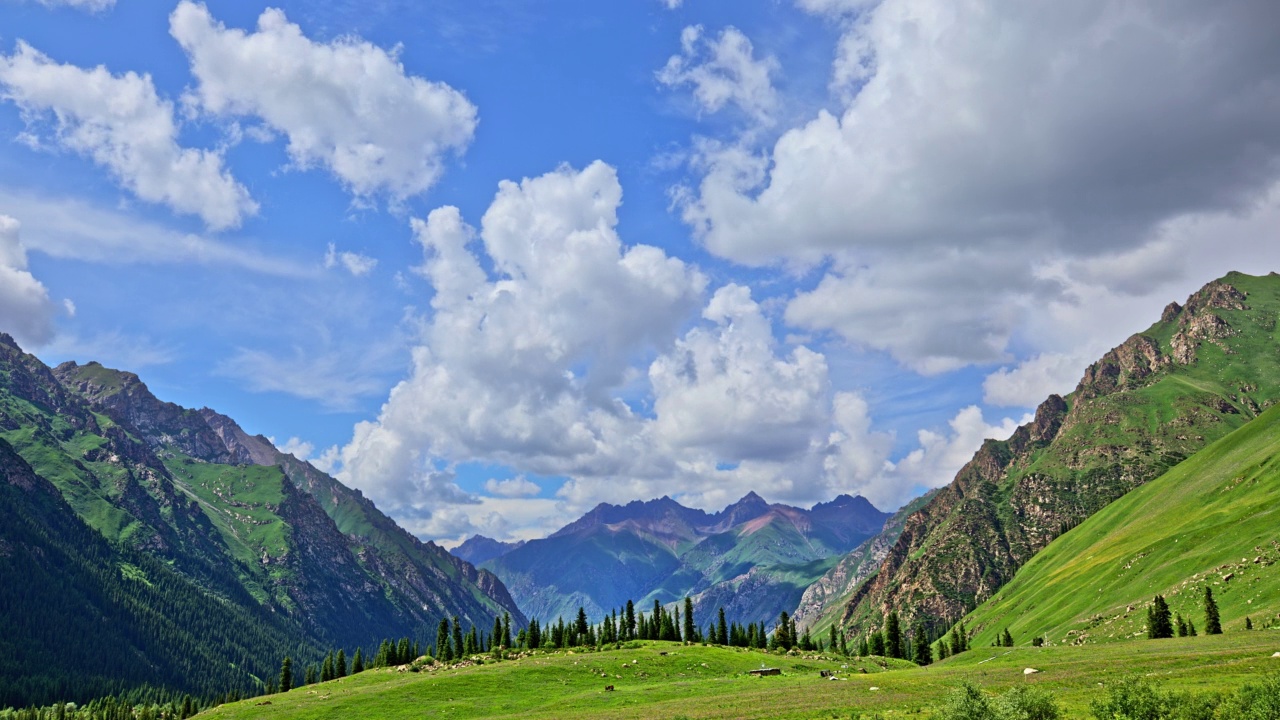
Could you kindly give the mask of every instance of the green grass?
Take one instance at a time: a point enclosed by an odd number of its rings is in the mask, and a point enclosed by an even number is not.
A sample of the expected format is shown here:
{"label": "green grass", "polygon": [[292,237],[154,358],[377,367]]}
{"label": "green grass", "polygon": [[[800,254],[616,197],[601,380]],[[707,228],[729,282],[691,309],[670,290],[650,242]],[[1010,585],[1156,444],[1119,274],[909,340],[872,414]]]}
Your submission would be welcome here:
{"label": "green grass", "polygon": [[1164,594],[1174,612],[1183,614],[1203,630],[1202,588],[1212,587],[1227,631],[1242,629],[1247,616],[1259,627],[1280,626],[1280,535],[1280,407],[1273,409],[1154,480],[1122,497],[1049,545],[1022,568],[1014,579],[968,617],[975,645],[987,644],[1007,626],[1019,643],[1041,634],[1051,643],[1106,643],[1145,633],[1146,606],[1155,594]]}
{"label": "green grass", "polygon": [[[849,718],[876,711],[888,717],[927,717],[948,691],[965,679],[995,693],[1029,681],[1054,692],[1070,719],[1088,717],[1088,702],[1103,695],[1101,684],[1112,683],[1127,673],[1149,677],[1167,688],[1197,692],[1228,691],[1280,667],[1280,661],[1269,657],[1280,645],[1280,632],[1254,632],[1146,643],[1119,643],[1095,647],[978,649],[921,670],[896,660],[883,672],[876,659],[844,659],[770,655],[758,651],[646,642],[635,648],[591,653],[554,653],[464,668],[415,673],[384,669],[217,708],[200,717],[244,719],[371,718],[393,720],[401,718]],[[779,677],[753,678],[745,673],[764,664],[784,670]],[[842,680],[832,681],[819,677],[819,670],[834,670]],[[1022,671],[1029,666],[1042,671],[1028,679]]]}

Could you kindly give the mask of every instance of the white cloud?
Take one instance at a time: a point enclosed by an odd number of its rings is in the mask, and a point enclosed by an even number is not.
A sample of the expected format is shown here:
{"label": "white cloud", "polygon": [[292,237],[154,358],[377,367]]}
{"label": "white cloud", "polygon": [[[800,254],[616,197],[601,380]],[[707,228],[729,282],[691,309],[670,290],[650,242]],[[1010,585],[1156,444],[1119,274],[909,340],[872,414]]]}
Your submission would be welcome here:
{"label": "white cloud", "polygon": [[92,12],[100,12],[114,7],[116,0],[38,0],[39,3],[47,7],[54,7],[65,6]]}
{"label": "white cloud", "polygon": [[[224,167],[220,152],[182,147],[177,143],[178,128],[172,103],[158,96],[150,76],[131,72],[115,76],[102,66],[87,70],[68,64],[57,63],[20,40],[13,55],[0,56],[0,80],[5,98],[17,104],[27,118],[29,131],[23,138],[36,147],[51,145],[85,155],[111,172],[123,186],[146,201],[164,204],[181,213],[198,215],[214,230],[238,226],[244,216],[256,213],[258,206]],[[42,138],[43,118],[53,116],[49,135]]]}
{"label": "white cloud", "polygon": [[649,368],[656,418],[654,429],[660,441],[680,453],[695,449],[712,453],[714,457],[734,460],[795,458],[809,450],[817,434],[823,433],[828,422],[829,384],[825,357],[804,347],[796,347],[787,358],[778,357],[771,325],[746,287],[731,284],[717,290],[702,314],[715,328],[693,328],[670,352],[659,357]]}
{"label": "white cloud", "polygon": [[354,277],[362,277],[370,273],[378,263],[377,259],[360,254],[347,251],[338,252],[334,243],[329,243],[324,262],[324,267],[329,270],[341,264]]}
{"label": "white cloud", "polygon": [[541,487],[522,476],[513,478],[504,480],[490,479],[485,482],[485,490],[492,495],[496,495],[509,498],[526,497],[536,496],[541,493]]}
{"label": "white cloud", "polygon": [[288,138],[287,152],[298,168],[325,167],[360,198],[386,193],[398,201],[429,189],[440,176],[444,155],[466,149],[476,128],[476,108],[460,92],[447,85],[407,74],[396,54],[357,38],[345,37],[326,43],[312,41],[278,9],[265,9],[254,32],[228,28],[214,19],[204,5],[182,0],[170,16],[170,31],[188,55],[197,84],[191,100],[210,113],[227,116],[254,116]]}
{"label": "white cloud", "polygon": [[[913,368],[932,373],[972,363],[1009,362],[1009,342],[1043,316],[1043,307],[1070,304],[1076,286],[1151,293],[1184,275],[1176,254],[1160,256],[1157,236],[1180,217],[1253,213],[1280,174],[1280,97],[1273,68],[1280,65],[1280,49],[1268,30],[1280,22],[1280,6],[1243,2],[1224,6],[1095,0],[1063,5],[980,0],[961,5],[943,0],[886,0],[877,5],[814,0],[802,4],[814,11],[842,14],[844,34],[833,71],[844,106],[784,132],[772,147],[703,142],[699,185],[677,194],[685,217],[711,252],[745,264],[833,265],[818,287],[797,297],[786,317],[812,331],[831,330],[860,346],[884,350]],[[1147,277],[1121,266],[1120,257],[1142,249],[1157,266]],[[1244,236],[1239,242],[1258,251],[1262,242]]]}
{"label": "white cloud", "polygon": [[1041,353],[1020,363],[1012,368],[1002,368],[987,376],[983,384],[984,402],[994,405],[1018,407],[1034,407],[1043,401],[1051,394],[1065,394],[1071,392],[1082,376],[1085,368],[1097,358],[1087,358],[1077,354]]}
{"label": "white cloud", "polygon": [[[352,441],[341,451],[342,478],[390,507],[426,504],[435,498],[422,479],[437,457],[456,463],[477,460],[504,463],[535,474],[604,476],[652,457],[628,451],[636,440],[637,418],[612,393],[630,379],[634,357],[667,342],[697,304],[706,281],[700,274],[651,245],[624,246],[615,229],[622,191],[613,168],[597,162],[578,172],[567,167],[521,183],[503,182],[477,233],[463,222],[457,208],[440,208],[413,226],[426,258],[419,272],[433,284],[432,316],[424,322],[422,343],[414,350],[412,375],[394,388],[376,421],[357,424]],[[476,238],[493,272],[491,277],[468,245]]]}
{"label": "white cloud", "polygon": [[277,443],[273,437],[267,438],[280,452],[291,455],[300,460],[307,460],[313,453],[315,448],[312,443],[304,441],[297,437],[291,437],[283,443]]}
{"label": "white cloud", "polygon": [[54,338],[53,318],[57,308],[49,298],[47,288],[27,270],[27,259],[25,249],[19,236],[20,223],[13,218],[0,213],[0,332],[10,333],[22,345],[41,346]]}
{"label": "white cloud", "polygon": [[658,0],[663,4],[666,9],[670,10],[674,10],[679,8],[683,5],[683,0]]}
{"label": "white cloud", "polygon": [[308,267],[284,258],[265,255],[252,249],[198,235],[180,232],[159,224],[141,220],[118,211],[73,198],[52,198],[0,186],[0,211],[22,212],[25,242],[30,249],[53,257],[112,265],[125,264],[187,263],[234,267],[264,274],[286,277],[303,277],[317,273],[314,266]]}
{"label": "white cloud", "polygon": [[756,60],[751,41],[738,29],[729,26],[714,40],[705,39],[702,26],[688,26],[681,33],[682,54],[671,56],[656,76],[660,83],[669,87],[692,86],[694,98],[702,111],[715,114],[731,103],[757,123],[768,124],[779,101],[771,80],[780,70],[779,62],[772,55]]}

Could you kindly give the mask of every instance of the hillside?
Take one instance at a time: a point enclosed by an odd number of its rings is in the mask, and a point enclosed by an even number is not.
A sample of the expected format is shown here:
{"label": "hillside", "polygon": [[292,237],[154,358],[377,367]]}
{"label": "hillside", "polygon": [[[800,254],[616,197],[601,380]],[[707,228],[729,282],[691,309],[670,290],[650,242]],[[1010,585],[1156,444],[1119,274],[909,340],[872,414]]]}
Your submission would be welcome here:
{"label": "hillside", "polygon": [[636,501],[623,506],[603,504],[544,539],[531,541],[484,563],[502,579],[526,614],[539,618],[573,617],[580,605],[595,619],[631,600],[645,608],[656,600],[667,604],[691,595],[701,627],[723,605],[730,620],[743,623],[775,620],[781,610],[791,611],[805,588],[824,573],[838,557],[881,530],[887,517],[864,499],[843,496],[806,510],[767,502],[753,492],[716,514],[685,507],[667,497],[645,502]]}
{"label": "hillside", "polygon": [[1182,614],[1203,629],[1203,587],[1212,587],[1226,633],[1241,632],[1248,616],[1259,630],[1280,626],[1280,435],[1280,409],[1274,408],[1166,473],[1111,504],[1058,539],[1027,563],[1011,582],[967,618],[977,645],[987,644],[1006,627],[1023,643],[1038,635],[1055,644],[1103,643],[1145,636],[1146,610],[1155,594],[1163,594],[1173,612]]}
{"label": "hillside", "polygon": [[847,634],[854,636],[878,626],[888,610],[897,608],[910,628],[920,624],[939,631],[999,591],[1019,568],[1064,531],[1251,420],[1280,398],[1280,358],[1275,351],[1280,310],[1280,275],[1253,277],[1233,272],[1195,292],[1183,306],[1172,302],[1151,328],[1133,336],[1089,367],[1074,392],[1065,397],[1052,396],[1038,407],[1034,419],[1005,441],[987,441],[951,483],[905,522],[903,532],[873,576],[857,588],[838,613]]}
{"label": "hillside", "polygon": [[[69,600],[44,609],[34,606],[57,589],[36,584],[3,607],[7,644],[26,649],[13,655],[25,658],[36,646],[59,661],[20,663],[4,677],[10,703],[79,699],[149,683],[190,693],[254,687],[273,674],[282,652],[292,649],[300,659],[315,659],[323,647],[374,647],[383,637],[416,636],[425,640],[440,619],[456,615],[485,629],[506,610],[518,626],[525,621],[498,578],[407,534],[363,497],[305,463],[276,451],[265,439],[248,437],[234,422],[211,411],[194,411],[158,400],[134,374],[70,362],[52,370],[0,334],[0,439],[12,452],[1,457],[6,474],[38,478],[22,485],[56,490],[59,503],[42,502],[43,517],[67,516],[48,526],[58,532],[46,538],[18,520],[0,527],[0,544],[9,556],[27,561],[55,552],[62,567],[79,568],[61,590]],[[53,671],[84,639],[77,622],[29,623],[24,619],[49,613],[114,619],[127,641],[97,645],[96,666],[57,676]],[[180,647],[192,660],[164,664],[167,653],[153,651],[159,645]],[[214,670],[183,674],[164,670],[213,661]],[[92,529],[101,542],[67,541],[82,526]],[[221,629],[193,631],[215,617]],[[18,568],[5,578],[42,575]],[[162,588],[156,595],[135,586]]]}

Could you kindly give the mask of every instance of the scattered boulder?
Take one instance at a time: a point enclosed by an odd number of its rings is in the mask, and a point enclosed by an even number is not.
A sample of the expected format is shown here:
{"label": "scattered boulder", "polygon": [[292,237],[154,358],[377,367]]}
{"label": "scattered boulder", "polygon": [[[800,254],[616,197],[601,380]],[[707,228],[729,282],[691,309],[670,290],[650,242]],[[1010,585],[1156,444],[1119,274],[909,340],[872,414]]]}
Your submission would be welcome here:
{"label": "scattered boulder", "polygon": [[1040,672],[1038,669],[1032,668],[1027,668],[1023,670],[1024,676],[1028,675],[1037,674]]}
{"label": "scattered boulder", "polygon": [[1272,655],[1272,658],[1280,658],[1280,652],[1277,652]]}
{"label": "scattered boulder", "polygon": [[880,689],[879,687],[873,686],[868,689],[871,691],[879,691]]}

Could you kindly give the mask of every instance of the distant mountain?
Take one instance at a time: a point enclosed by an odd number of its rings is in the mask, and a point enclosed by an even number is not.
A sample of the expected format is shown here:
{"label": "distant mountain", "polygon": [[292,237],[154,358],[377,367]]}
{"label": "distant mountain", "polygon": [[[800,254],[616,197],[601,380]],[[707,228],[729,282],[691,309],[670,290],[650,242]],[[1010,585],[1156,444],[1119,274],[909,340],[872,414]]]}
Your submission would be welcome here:
{"label": "distant mountain", "polygon": [[[276,450],[265,438],[247,435],[233,420],[207,409],[193,410],[158,400],[136,375],[90,364],[66,363],[52,370],[0,334],[0,443],[0,466],[26,493],[14,499],[39,508],[14,511],[44,518],[49,533],[41,534],[20,517],[0,527],[0,556],[29,563],[33,557],[54,556],[68,570],[63,603],[36,609],[33,598],[56,590],[39,585],[15,604],[1,604],[11,667],[0,679],[0,704],[83,699],[107,687],[116,692],[142,682],[187,692],[248,688],[276,673],[283,653],[309,663],[323,647],[374,648],[383,637],[413,636],[427,642],[440,618],[456,616],[485,629],[505,611],[521,626],[526,620],[497,577],[405,532],[361,495],[308,464]],[[23,618],[106,618],[125,635],[123,641],[95,643],[94,666],[59,675],[61,662],[82,662],[80,622],[61,621],[33,624]],[[3,578],[45,578],[33,569],[17,565]],[[184,661],[174,663],[171,648],[182,648]],[[206,624],[218,618],[228,623],[221,631]],[[83,541],[82,526],[97,540]]]}
{"label": "distant mountain", "polygon": [[524,541],[510,542],[503,542],[477,534],[468,539],[450,551],[453,555],[478,566],[488,561],[501,556],[524,545]]}
{"label": "distant mountain", "polygon": [[775,620],[780,611],[794,609],[805,587],[822,575],[838,557],[881,530],[888,516],[860,497],[842,496],[808,510],[768,502],[753,492],[716,514],[685,507],[668,497],[622,505],[602,504],[545,539],[534,540],[485,562],[505,583],[528,616],[549,620],[574,614],[581,605],[593,619],[632,600],[647,607],[657,600],[665,604],[691,596],[695,601],[695,614],[701,626],[722,605],[730,619],[744,623]]}
{"label": "distant mountain", "polygon": [[[1004,441],[988,440],[950,484],[906,520],[900,536],[873,573],[850,594],[832,593],[844,632],[855,638],[879,626],[888,609],[898,609],[905,627],[925,626],[939,631],[997,593],[1023,565],[1056,538],[1116,500],[1238,428],[1280,400],[1280,357],[1277,353],[1277,327],[1280,322],[1280,274],[1257,277],[1231,273],[1195,292],[1184,305],[1170,303],[1157,323],[1118,346],[1088,368],[1074,391],[1065,397],[1051,396],[1036,409],[1035,418]],[[830,607],[806,609],[811,617],[829,616]]]}

